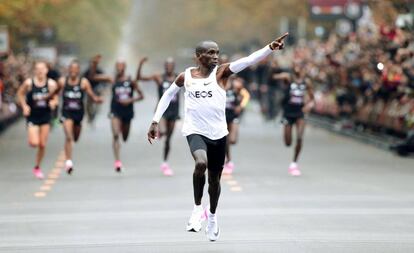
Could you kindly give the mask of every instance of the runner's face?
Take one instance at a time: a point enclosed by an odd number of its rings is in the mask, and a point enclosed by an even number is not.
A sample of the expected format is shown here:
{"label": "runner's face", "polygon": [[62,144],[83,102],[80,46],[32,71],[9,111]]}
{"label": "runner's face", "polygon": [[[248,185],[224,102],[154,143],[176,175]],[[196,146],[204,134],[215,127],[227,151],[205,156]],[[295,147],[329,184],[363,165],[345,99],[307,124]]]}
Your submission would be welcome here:
{"label": "runner's face", "polygon": [[126,65],[124,62],[117,62],[115,68],[116,66],[116,72],[118,76],[123,75],[125,71]]}
{"label": "runner's face", "polygon": [[98,55],[92,58],[92,64],[93,66],[97,66],[100,62],[101,61],[101,57],[102,56]]}
{"label": "runner's face", "polygon": [[80,71],[80,68],[78,64],[74,63],[72,63],[69,67],[69,73],[70,77],[72,77],[73,78],[78,76]]}
{"label": "runner's face", "polygon": [[210,47],[202,53],[201,53],[199,57],[198,57],[200,64],[210,69],[213,68],[218,65],[219,54],[219,50],[218,46],[212,46]]}
{"label": "runner's face", "polygon": [[174,72],[175,65],[174,62],[166,62],[165,65],[165,70],[167,74],[170,74]]}
{"label": "runner's face", "polygon": [[298,77],[300,78],[301,77],[301,73],[302,71],[300,67],[299,66],[295,66],[294,69],[294,74]]}
{"label": "runner's face", "polygon": [[39,78],[46,78],[48,71],[48,69],[46,63],[42,62],[37,62],[35,65],[34,72],[36,77]]}

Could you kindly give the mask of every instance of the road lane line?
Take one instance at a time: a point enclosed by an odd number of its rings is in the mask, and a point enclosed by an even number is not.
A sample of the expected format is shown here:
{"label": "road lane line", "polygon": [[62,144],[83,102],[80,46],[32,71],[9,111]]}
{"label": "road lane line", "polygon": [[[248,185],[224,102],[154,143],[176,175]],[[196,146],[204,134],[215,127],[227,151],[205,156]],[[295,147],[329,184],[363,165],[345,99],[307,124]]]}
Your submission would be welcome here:
{"label": "road lane line", "polygon": [[242,187],[238,186],[234,186],[229,189],[234,192],[238,192],[242,191]]}
{"label": "road lane line", "polygon": [[40,192],[35,192],[34,195],[36,198],[41,198],[46,196],[46,193],[44,192],[38,191]]}
{"label": "road lane line", "polygon": [[55,163],[55,167],[61,168],[62,166],[63,168],[64,162],[62,161],[58,161]]}
{"label": "road lane line", "polygon": [[61,151],[58,156],[55,162],[55,165],[52,170],[48,173],[47,178],[40,187],[40,191],[35,192],[34,195],[37,198],[41,198],[47,196],[46,191],[51,191],[53,188],[53,186],[56,182],[60,175],[62,170],[60,169],[63,167],[64,163],[65,155],[64,151]]}
{"label": "road lane line", "polygon": [[40,188],[41,191],[47,191],[51,190],[51,186],[49,185],[42,185]]}
{"label": "road lane line", "polygon": [[58,174],[58,176],[61,172],[61,169],[57,168],[54,168],[51,173],[54,174]]}
{"label": "road lane line", "polygon": [[49,185],[51,185],[55,184],[55,180],[53,179],[49,179],[45,180],[44,184]]}
{"label": "road lane line", "polygon": [[51,179],[58,179],[59,177],[59,175],[53,174],[48,174],[48,178]]}
{"label": "road lane line", "polygon": [[235,180],[230,180],[226,182],[228,183],[227,184],[231,186],[235,186],[239,183]]}
{"label": "road lane line", "polygon": [[222,179],[230,186],[230,190],[233,192],[238,192],[242,191],[242,187],[240,186],[239,185],[238,181],[233,178],[232,174],[222,174]]}
{"label": "road lane line", "polygon": [[226,174],[222,174],[222,179],[225,180],[229,180],[233,179],[233,176],[231,175]]}

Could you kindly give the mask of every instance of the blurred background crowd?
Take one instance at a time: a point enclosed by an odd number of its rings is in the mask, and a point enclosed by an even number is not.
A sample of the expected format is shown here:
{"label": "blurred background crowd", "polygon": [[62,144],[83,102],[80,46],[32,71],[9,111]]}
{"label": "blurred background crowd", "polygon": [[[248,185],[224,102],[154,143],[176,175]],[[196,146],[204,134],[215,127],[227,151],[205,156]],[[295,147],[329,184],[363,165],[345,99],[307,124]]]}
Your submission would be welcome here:
{"label": "blurred background crowd", "polygon": [[249,80],[250,88],[261,102],[262,111],[267,119],[274,119],[277,115],[281,91],[284,84],[271,78],[274,73],[291,72],[295,67],[305,72],[312,81],[315,91],[316,105],[312,113],[321,116],[337,120],[343,128],[356,127],[361,130],[367,129],[403,137],[414,128],[414,39],[412,31],[386,25],[378,25],[367,27],[361,27],[356,31],[345,36],[341,36],[333,32],[328,35],[326,40],[299,41],[285,56],[267,60],[263,62],[254,69],[248,70],[244,79]]}
{"label": "blurred background crowd", "polygon": [[10,122],[18,116],[18,109],[15,103],[17,89],[25,78],[29,77],[32,65],[32,61],[29,61],[28,58],[23,55],[16,56],[12,55],[8,55],[7,58],[3,59],[0,63],[0,129]]}
{"label": "blurred background crowd", "polygon": [[[85,69],[90,58],[101,52],[104,56],[103,68],[110,73],[116,57],[123,57],[135,67],[140,57],[147,55],[153,58],[153,68],[158,68],[166,57],[171,55],[176,58],[178,71],[191,64],[192,46],[207,36],[219,42],[222,51],[232,59],[248,54],[284,31],[290,31],[288,48],[282,53],[240,73],[253,97],[257,102],[266,121],[278,120],[283,91],[286,84],[273,78],[274,74],[296,70],[304,71],[312,81],[315,91],[315,106],[311,116],[328,122],[338,129],[350,129],[356,132],[366,132],[387,138],[391,136],[409,144],[414,138],[414,47],[413,16],[414,2],[409,0],[386,1],[340,0],[295,0],[284,3],[267,0],[256,1],[236,0],[220,1],[172,1],[150,0],[95,1],[40,0],[32,1],[17,0],[0,2],[0,25],[4,26],[0,31],[6,32],[8,42],[7,49],[0,52],[0,129],[19,116],[19,110],[15,103],[16,90],[25,78],[30,77],[31,68],[34,60],[40,58],[50,61],[50,77],[56,79],[65,73],[65,67],[71,59],[79,58]],[[181,10],[189,15],[177,15],[176,5],[184,6]],[[86,18],[83,14],[92,11],[97,15],[94,19]],[[97,30],[85,28],[89,25],[101,27]],[[187,22],[192,16],[197,16],[196,22]],[[156,9],[161,15],[152,15]],[[176,22],[169,22],[173,16]]]}

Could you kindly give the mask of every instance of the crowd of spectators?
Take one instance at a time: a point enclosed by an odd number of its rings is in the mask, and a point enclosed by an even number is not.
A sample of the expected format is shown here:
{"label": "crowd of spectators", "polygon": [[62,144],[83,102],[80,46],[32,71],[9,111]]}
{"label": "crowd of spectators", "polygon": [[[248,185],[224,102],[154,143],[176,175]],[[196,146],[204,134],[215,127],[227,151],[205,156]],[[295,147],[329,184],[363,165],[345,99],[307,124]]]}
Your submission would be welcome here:
{"label": "crowd of spectators", "polygon": [[23,55],[16,55],[10,54],[4,57],[0,61],[0,129],[2,128],[12,120],[18,116],[19,112],[18,108],[15,101],[16,93],[18,88],[25,78],[29,76],[32,64],[32,61],[27,57]]}
{"label": "crowd of spectators", "polygon": [[315,105],[313,113],[326,118],[334,119],[341,128],[353,128],[360,131],[369,131],[384,134],[389,134],[403,138],[414,131],[414,35],[412,31],[386,25],[378,26],[360,27],[357,31],[346,36],[340,36],[333,32],[324,40],[301,41],[284,56],[279,54],[273,59],[268,59],[241,74],[246,81],[250,90],[260,102],[262,112],[266,119],[274,119],[279,111],[283,84],[276,80],[271,79],[274,73],[288,72],[296,66],[304,70],[312,81],[315,91]]}
{"label": "crowd of spectators", "polygon": [[364,27],[344,38],[333,33],[325,42],[317,41],[298,47],[294,50],[294,63],[306,69],[314,84],[316,92],[314,113],[341,120],[343,127],[357,127],[358,129],[374,131],[401,136],[406,136],[414,127],[414,39],[413,32],[390,26],[384,25],[377,27]]}
{"label": "crowd of spectators", "polygon": [[267,59],[255,66],[240,73],[253,97],[259,101],[262,114],[266,120],[276,119],[280,109],[280,105],[283,95],[284,83],[273,79],[274,74],[285,72],[291,72],[294,67],[304,70],[312,81],[315,92],[315,106],[312,112],[314,116],[327,119],[335,124],[336,129],[349,129],[373,133],[379,136],[391,136],[404,139],[404,151],[408,146],[414,153],[414,32],[410,29],[405,29],[390,25],[375,25],[371,24],[367,26],[360,26],[357,31],[342,37],[333,31],[326,39],[300,41],[294,47],[277,54],[274,58]]}

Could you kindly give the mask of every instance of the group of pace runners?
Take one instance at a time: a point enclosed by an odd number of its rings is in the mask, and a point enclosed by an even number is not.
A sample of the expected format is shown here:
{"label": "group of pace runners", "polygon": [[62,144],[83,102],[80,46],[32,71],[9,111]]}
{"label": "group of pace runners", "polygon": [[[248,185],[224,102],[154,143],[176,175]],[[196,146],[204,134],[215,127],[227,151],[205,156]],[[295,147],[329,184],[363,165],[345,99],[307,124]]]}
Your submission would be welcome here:
{"label": "group of pace runners", "polygon": [[[35,165],[33,169],[33,175],[42,180],[44,176],[40,166],[44,156],[50,129],[50,122],[52,115],[52,111],[58,107],[60,98],[61,98],[61,120],[65,135],[65,142],[64,146],[65,156],[65,169],[68,174],[72,173],[74,169],[74,164],[72,160],[73,147],[74,143],[78,141],[82,128],[82,122],[85,112],[84,98],[86,94],[93,103],[103,103],[103,98],[95,94],[94,90],[87,78],[81,76],[79,63],[76,61],[71,62],[68,68],[68,75],[59,79],[57,82],[51,79],[47,78],[47,64],[42,61],[37,61],[34,67],[34,74],[33,78],[25,80],[18,91],[18,100],[21,106],[27,122],[28,141],[29,145],[37,150]],[[120,134],[125,142],[129,133],[130,122],[133,117],[133,103],[143,99],[143,95],[136,81],[126,76],[125,72],[126,66],[125,62],[120,61],[116,63],[116,74],[114,78],[97,73],[95,78],[112,83],[112,98],[110,112],[113,140],[113,149],[115,160],[115,170],[120,173],[122,169],[122,164],[120,161]],[[136,91],[137,96],[133,96]]]}
{"label": "group of pace runners", "polygon": [[[93,71],[86,78],[81,76],[79,63],[75,61],[70,63],[68,76],[60,78],[57,82],[47,78],[47,64],[41,61],[35,62],[33,78],[25,80],[18,92],[18,99],[27,120],[28,141],[30,146],[37,149],[37,154],[33,174],[40,179],[44,177],[40,167],[45,152],[50,126],[51,111],[57,108],[61,99],[61,118],[65,134],[65,169],[69,175],[74,172],[74,163],[72,159],[73,146],[80,136],[85,108],[84,103],[85,96],[95,103],[103,103],[103,98],[95,93],[88,79],[104,81],[112,84],[112,97],[109,117],[111,121],[115,171],[122,172],[122,165],[120,155],[120,138],[127,141],[132,118],[134,117],[133,103],[142,100],[144,96],[138,84],[139,81],[152,81],[158,86],[159,100],[147,137],[151,144],[155,138],[165,137],[162,171],[166,176],[173,176],[173,171],[167,162],[171,144],[171,137],[175,127],[175,123],[179,118],[179,90],[184,87],[184,112],[182,132],[186,138],[195,163],[193,175],[194,207],[186,229],[195,232],[201,231],[203,220],[207,220],[206,233],[209,240],[214,241],[218,239],[220,233],[216,212],[221,189],[220,182],[222,173],[232,173],[234,167],[229,147],[237,141],[239,119],[250,98],[248,91],[244,87],[243,79],[233,75],[271,55],[273,51],[283,49],[286,33],[259,50],[245,57],[229,63],[224,57],[219,59],[219,48],[216,42],[210,41],[199,42],[195,50],[196,67],[187,68],[184,72],[176,74],[174,70],[175,64],[172,58],[166,59],[164,74],[144,75],[140,72],[147,58],[143,58],[140,62],[135,80],[126,75],[126,62],[118,61],[115,65],[115,78]],[[313,94],[311,84],[303,71],[298,66],[292,74],[288,73],[274,74],[273,79],[282,80],[286,83],[283,120],[285,144],[290,147],[292,140],[292,128],[296,125],[296,145],[292,163],[289,167],[289,173],[294,176],[299,176],[300,172],[297,161],[302,145],[302,141],[305,124],[304,115],[313,107]],[[203,208],[201,204],[206,180],[208,181],[208,191],[210,199],[208,208]]]}

